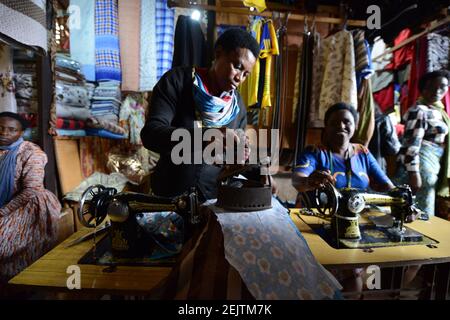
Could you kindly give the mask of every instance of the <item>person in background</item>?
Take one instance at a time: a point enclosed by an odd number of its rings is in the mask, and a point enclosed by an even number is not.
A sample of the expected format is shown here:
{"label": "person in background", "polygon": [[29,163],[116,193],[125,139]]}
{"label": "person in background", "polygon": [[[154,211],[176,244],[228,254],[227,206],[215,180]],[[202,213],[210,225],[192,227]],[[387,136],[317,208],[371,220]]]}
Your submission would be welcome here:
{"label": "person in background", "polygon": [[450,177],[449,144],[448,135],[450,119],[441,100],[445,95],[448,89],[450,72],[445,70],[426,73],[419,80],[419,85],[420,96],[416,104],[407,111],[403,117],[405,124],[405,130],[398,159],[398,169],[395,180],[399,184],[408,183],[416,196],[417,206],[431,217],[435,212],[436,190],[440,196],[449,197],[448,178]]}
{"label": "person in background", "polygon": [[47,160],[46,154],[36,144],[22,140],[22,137],[28,123],[16,113],[2,112],[0,116],[0,258],[0,296],[2,292],[2,287],[6,282],[44,254],[54,243],[57,233],[57,222],[61,210],[61,206],[56,196],[44,188],[43,182],[44,176],[44,170]]}
{"label": "person in background", "polygon": [[[395,187],[380,167],[373,156],[367,148],[360,144],[354,144],[350,142],[355,130],[358,119],[357,111],[350,105],[343,103],[336,103],[326,111],[324,119],[325,126],[322,138],[322,146],[309,146],[298,157],[294,170],[292,182],[297,191],[304,193],[313,191],[329,182],[339,189],[348,187],[364,190],[368,189],[371,185],[376,184],[378,189],[387,191]],[[344,288],[343,292],[356,292],[355,296],[351,296],[352,299],[360,299],[363,288],[362,268],[344,271],[337,275]]]}
{"label": "person in background", "polygon": [[[201,201],[217,198],[217,179],[221,170],[219,166],[204,164],[175,164],[171,158],[172,148],[180,142],[171,140],[172,133],[179,128],[187,129],[191,134],[191,138],[195,138],[193,133],[195,128],[217,128],[225,133],[225,129],[232,129],[231,134],[236,141],[243,139],[236,133],[236,129],[245,129],[247,123],[246,108],[240,95],[236,89],[245,80],[252,70],[259,55],[259,46],[255,39],[246,31],[238,28],[232,28],[223,33],[217,40],[215,44],[215,59],[209,69],[194,67],[175,67],[164,74],[154,88],[149,106],[150,110],[144,127],[141,132],[142,143],[146,148],[160,154],[160,158],[150,179],[152,192],[159,196],[173,197],[182,194],[195,186]],[[250,155],[247,147],[246,156]]]}

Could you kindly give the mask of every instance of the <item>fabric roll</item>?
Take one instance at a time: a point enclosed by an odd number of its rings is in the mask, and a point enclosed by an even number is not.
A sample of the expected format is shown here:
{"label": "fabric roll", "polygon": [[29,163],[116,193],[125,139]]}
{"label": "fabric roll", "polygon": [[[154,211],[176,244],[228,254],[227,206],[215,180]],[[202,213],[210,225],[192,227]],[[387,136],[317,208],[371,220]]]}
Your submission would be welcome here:
{"label": "fabric roll", "polygon": [[167,0],[156,0],[156,39],[157,61],[157,72],[156,76],[158,81],[162,75],[170,69],[172,65],[173,52],[174,44],[174,26],[175,22],[174,17],[174,10],[167,7]]}
{"label": "fabric roll", "polygon": [[86,135],[91,136],[97,136],[110,139],[125,139],[126,137],[124,135],[116,134],[107,130],[103,129],[91,128],[86,128],[85,131],[86,131]]}
{"label": "fabric roll", "polygon": [[15,89],[13,67],[12,53],[10,47],[0,42],[0,112],[5,112],[5,111],[17,113],[17,104],[15,94]]}
{"label": "fabric roll", "polygon": [[70,6],[76,6],[79,11],[74,11],[80,14],[81,19],[75,28],[71,28],[70,33],[70,54],[73,59],[80,62],[81,66],[81,71],[88,81],[96,81],[95,70],[95,64],[96,60],[95,53],[95,1],[89,0],[70,0]]}
{"label": "fabric roll", "polygon": [[119,44],[118,19],[118,11],[117,0],[96,0],[95,15],[95,41],[96,63],[96,81],[112,80],[121,81],[120,49]]}
{"label": "fabric roll", "polygon": [[91,115],[90,110],[86,108],[74,107],[67,105],[56,102],[56,116],[59,118],[71,119],[84,121],[88,119]]}
{"label": "fabric roll", "polygon": [[127,91],[139,91],[139,72],[140,50],[141,45],[140,41],[141,19],[141,0],[119,0],[118,4],[119,10],[119,31],[122,74],[122,90]]}
{"label": "fabric roll", "polygon": [[156,15],[156,0],[141,0],[141,17],[140,40],[141,45],[140,50],[139,73],[140,77],[139,81],[139,91],[148,91],[152,90],[157,80],[157,72],[156,68],[157,62],[156,33],[156,19],[154,18]]}
{"label": "fabric roll", "polygon": [[206,55],[206,42],[199,22],[194,20],[187,16],[180,15],[176,25],[174,43],[174,55],[172,63],[172,67],[183,66],[206,67],[207,62]]}

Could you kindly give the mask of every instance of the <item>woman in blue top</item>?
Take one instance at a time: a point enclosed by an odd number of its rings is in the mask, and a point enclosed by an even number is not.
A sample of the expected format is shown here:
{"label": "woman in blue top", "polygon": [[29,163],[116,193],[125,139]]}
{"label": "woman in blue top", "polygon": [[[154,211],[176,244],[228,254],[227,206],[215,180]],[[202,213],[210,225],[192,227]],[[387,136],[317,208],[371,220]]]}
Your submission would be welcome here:
{"label": "woman in blue top", "polygon": [[337,103],[329,108],[326,113],[324,121],[325,126],[322,138],[322,145],[314,147],[307,147],[304,152],[299,155],[294,169],[293,180],[294,187],[300,192],[305,192],[314,190],[328,182],[333,183],[337,189],[344,188],[368,189],[369,187],[384,191],[394,188],[394,186],[390,180],[379,166],[376,160],[366,147],[359,144],[353,144],[350,141],[355,131],[355,127],[358,117],[356,110],[351,106],[344,103]]}
{"label": "woman in blue top", "polygon": [[[329,108],[325,114],[324,121],[325,126],[322,137],[322,145],[315,147],[308,147],[298,157],[292,178],[293,186],[300,192],[310,192],[328,183],[332,183],[337,189],[346,188],[367,189],[371,187],[381,191],[386,191],[395,187],[383,171],[367,148],[359,144],[354,144],[350,142],[355,130],[358,117],[357,111],[351,106],[344,103],[337,103]],[[358,292],[357,296],[350,298],[359,299],[363,288],[362,275],[362,269],[354,269],[336,275],[344,287],[343,292]]]}

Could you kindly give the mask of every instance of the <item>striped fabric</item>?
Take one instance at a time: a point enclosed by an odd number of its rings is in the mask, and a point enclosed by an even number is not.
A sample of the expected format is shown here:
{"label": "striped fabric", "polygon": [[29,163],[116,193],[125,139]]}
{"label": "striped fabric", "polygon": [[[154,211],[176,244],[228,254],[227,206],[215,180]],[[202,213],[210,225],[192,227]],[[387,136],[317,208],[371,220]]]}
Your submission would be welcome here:
{"label": "striped fabric", "polygon": [[174,43],[174,10],[167,7],[167,0],[156,0],[156,39],[157,61],[157,80],[159,80],[164,73],[171,69],[172,63]]}
{"label": "striped fabric", "polygon": [[119,44],[118,21],[118,7],[117,0],[96,0],[95,13],[95,39],[96,71],[96,81],[112,80],[121,81],[121,70]]}
{"label": "striped fabric", "polygon": [[84,121],[69,119],[58,118],[56,124],[56,128],[59,129],[66,129],[75,130],[82,129],[85,127],[85,123]]}
{"label": "striped fabric", "polygon": [[375,72],[372,67],[371,62],[371,58],[370,49],[368,43],[365,39],[364,30],[359,29],[352,32],[354,44],[355,58],[355,67],[358,90],[361,84],[361,80],[370,78]]}

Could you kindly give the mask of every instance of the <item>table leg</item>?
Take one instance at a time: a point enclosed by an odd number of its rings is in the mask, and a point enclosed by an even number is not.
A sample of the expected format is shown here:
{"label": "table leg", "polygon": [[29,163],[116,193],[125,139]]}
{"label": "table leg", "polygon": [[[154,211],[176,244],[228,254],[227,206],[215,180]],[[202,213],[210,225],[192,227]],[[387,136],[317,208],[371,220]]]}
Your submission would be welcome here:
{"label": "table leg", "polygon": [[447,300],[448,296],[448,291],[450,279],[450,263],[443,263],[436,265],[435,283],[434,288],[435,286],[435,299],[438,300]]}

